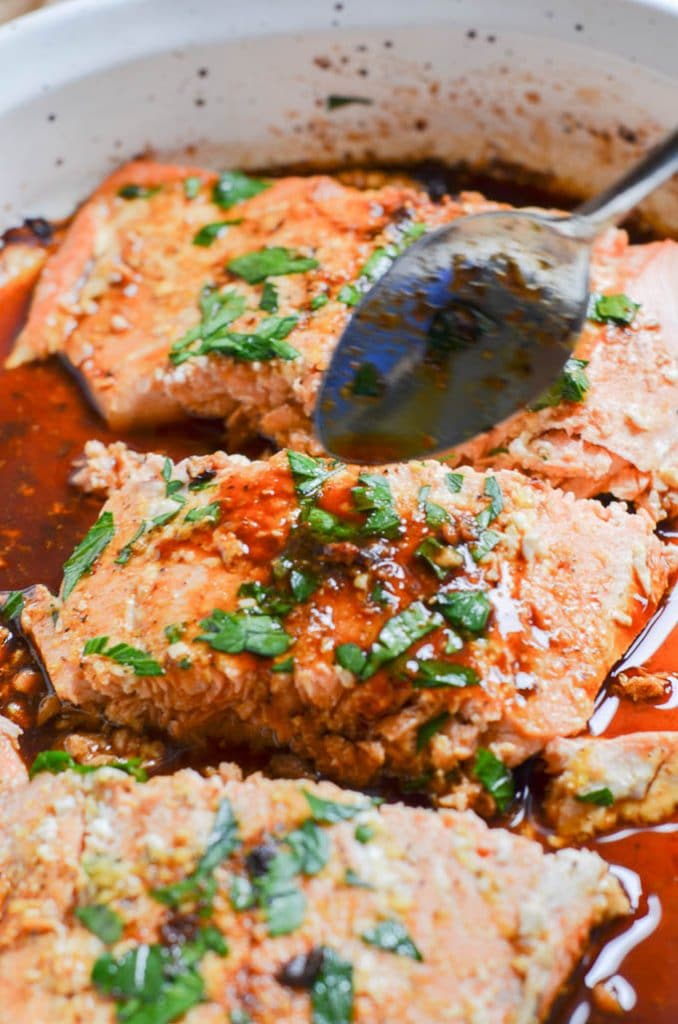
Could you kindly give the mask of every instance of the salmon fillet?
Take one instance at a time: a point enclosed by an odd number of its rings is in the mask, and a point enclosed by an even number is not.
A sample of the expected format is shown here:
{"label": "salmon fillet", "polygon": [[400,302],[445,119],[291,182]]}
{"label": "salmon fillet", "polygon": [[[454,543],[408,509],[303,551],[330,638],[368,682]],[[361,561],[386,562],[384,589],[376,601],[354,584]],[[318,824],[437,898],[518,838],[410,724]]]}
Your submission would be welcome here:
{"label": "salmon fillet", "polygon": [[[87,775],[38,775],[33,782],[0,798],[0,983],[3,1020],[30,1020],[32,1024],[112,1024],[117,1006],[123,1020],[147,1020],[149,1001],[154,1007],[153,1021],[187,1020],[188,1024],[216,1024],[225,1020],[285,1024],[397,1021],[407,1024],[490,1021],[494,1024],[534,1024],[543,1020],[554,997],[583,952],[592,926],[628,911],[628,900],[606,864],[590,851],[563,850],[547,855],[537,843],[486,826],[472,813],[376,805],[367,797],[331,786],[239,777],[231,767],[204,779],[189,769],[142,784],[109,767]],[[159,983],[153,972],[158,962],[166,970]],[[324,1015],[331,989],[333,1015]]]}
{"label": "salmon fillet", "polygon": [[[294,177],[249,187],[259,192],[224,209],[211,200],[218,175],[200,169],[140,161],[125,166],[110,177],[76,215],[59,251],[48,260],[34,298],[27,325],[18,340],[9,366],[59,352],[79,374],[97,408],[113,428],[120,429],[175,419],[185,413],[227,419],[231,440],[263,433],[280,443],[310,443],[310,418],[322,373],[351,308],[336,300],[314,310],[314,306],[355,278],[376,247],[402,242],[414,222],[439,223],[464,211],[462,205],[448,200],[438,207],[422,191],[401,184],[360,191],[326,176]],[[190,356],[187,348],[176,367],[169,358],[171,346],[200,322],[199,298],[205,286],[237,286],[239,306],[228,330],[246,338],[275,324],[278,337],[272,342],[240,342],[237,355]],[[247,282],[255,274],[250,267],[235,275],[225,268],[231,260],[264,248],[311,270],[285,271],[268,279],[268,310],[261,308],[264,284]],[[197,181],[197,187],[187,191],[186,182]]]}
{"label": "salmon fillet", "polygon": [[606,493],[646,508],[656,520],[678,514],[678,243],[668,241],[639,246],[629,245],[624,231],[612,231],[597,241],[592,266],[592,292],[608,294],[625,294],[639,306],[629,324],[587,322],[573,355],[589,364],[584,368],[589,388],[580,401],[565,401],[534,412],[522,412],[458,449],[457,461],[470,461],[479,468],[518,468],[584,498]]}
{"label": "salmon fillet", "polygon": [[546,814],[562,836],[584,838],[613,827],[619,823],[652,824],[672,816],[678,807],[678,732],[640,732],[610,739],[596,738],[557,739],[548,745],[544,754],[547,772],[554,777],[550,783],[545,804]]}
{"label": "salmon fillet", "polygon": [[[258,463],[221,453],[176,464],[155,455],[123,459],[119,449],[92,444],[93,480],[115,485],[100,518],[69,562],[59,599],[40,586],[26,594],[21,622],[61,698],[139,730],[155,726],[182,740],[209,735],[262,748],[287,747],[335,779],[361,786],[383,775],[419,781],[444,794],[464,782],[469,800],[482,796],[473,765],[482,747],[508,767],[519,764],[555,737],[583,729],[603,678],[659,601],[668,579],[668,555],[645,512],[630,516],[621,506],[582,501],[513,472],[452,474],[436,461],[389,467],[380,475],[286,451]],[[126,479],[116,487],[117,466]]]}

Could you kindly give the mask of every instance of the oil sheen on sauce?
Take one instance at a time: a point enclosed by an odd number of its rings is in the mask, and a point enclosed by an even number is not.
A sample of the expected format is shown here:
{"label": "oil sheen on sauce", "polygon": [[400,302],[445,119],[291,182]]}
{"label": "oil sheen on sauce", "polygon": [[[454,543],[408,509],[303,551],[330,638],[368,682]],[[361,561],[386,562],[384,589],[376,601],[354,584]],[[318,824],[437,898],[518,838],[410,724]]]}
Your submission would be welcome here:
{"label": "oil sheen on sauce", "polygon": [[[157,451],[179,458],[224,447],[219,423],[188,421],[139,434],[114,435],[87,405],[76,384],[54,359],[46,363],[0,372],[0,592],[23,588],[39,581],[56,591],[61,581],[63,563],[97,516],[101,500],[78,493],[67,483],[73,462],[89,439],[123,440],[138,450]],[[678,1005],[678,980],[674,952],[678,947],[678,911],[674,894],[678,875],[678,821],[649,828],[623,828],[590,844],[614,867],[634,901],[634,915],[597,935],[553,1010],[548,1024],[607,1024],[621,1019],[633,1024],[674,1024]],[[613,736],[636,730],[678,729],[678,589],[659,611],[615,671],[643,666],[647,671],[666,674],[671,682],[670,693],[660,705],[634,704],[603,690],[590,726],[592,734]],[[46,695],[45,685],[16,640],[0,640],[0,711],[27,728],[24,751],[28,758],[54,742],[51,727],[35,728],[37,710]],[[535,810],[539,786],[526,787],[522,805],[513,819],[513,827],[548,841],[548,834]],[[203,751],[198,758],[171,749],[163,764],[164,771],[189,763],[198,768],[220,760],[219,748]],[[0,322],[0,362],[8,352],[22,312],[18,307],[14,316]],[[23,668],[23,683],[19,688],[9,685],[16,665]],[[625,1012],[604,1006],[606,990]],[[246,770],[258,764],[238,758]],[[491,182],[478,183],[492,196]],[[505,189],[497,198],[514,199]],[[518,194],[517,201],[530,202],[528,195]]]}

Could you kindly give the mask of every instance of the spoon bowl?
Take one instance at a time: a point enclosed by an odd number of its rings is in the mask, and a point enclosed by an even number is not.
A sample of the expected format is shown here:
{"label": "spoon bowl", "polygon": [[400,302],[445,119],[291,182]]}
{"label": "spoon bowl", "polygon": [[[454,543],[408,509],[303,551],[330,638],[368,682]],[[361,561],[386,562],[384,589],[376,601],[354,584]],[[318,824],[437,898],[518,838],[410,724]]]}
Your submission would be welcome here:
{"label": "spoon bowl", "polygon": [[678,169],[678,131],[674,132],[605,192],[588,201],[571,216],[550,216],[528,210],[491,212],[461,218],[422,237],[398,256],[358,305],[339,342],[326,373],[316,409],[316,432],[327,451],[347,461],[375,463],[435,455],[486,431],[523,407],[540,402],[540,397],[573,369],[566,366],[587,312],[590,246],[596,235],[619,220]]}

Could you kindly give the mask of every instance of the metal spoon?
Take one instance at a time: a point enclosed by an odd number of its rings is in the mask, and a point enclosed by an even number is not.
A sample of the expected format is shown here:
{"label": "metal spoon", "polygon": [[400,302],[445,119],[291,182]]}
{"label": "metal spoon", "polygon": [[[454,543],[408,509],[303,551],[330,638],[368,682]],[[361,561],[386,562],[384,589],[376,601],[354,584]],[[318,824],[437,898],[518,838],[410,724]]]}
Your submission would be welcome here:
{"label": "metal spoon", "polygon": [[557,380],[581,330],[587,312],[590,246],[596,235],[616,222],[678,170],[678,135],[676,131],[606,191],[582,205],[570,216],[555,217],[523,211],[488,213],[460,218],[426,235],[405,250],[360,301],[333,354],[316,407],[316,433],[328,452],[350,462],[377,463],[439,453],[488,429],[534,400]]}

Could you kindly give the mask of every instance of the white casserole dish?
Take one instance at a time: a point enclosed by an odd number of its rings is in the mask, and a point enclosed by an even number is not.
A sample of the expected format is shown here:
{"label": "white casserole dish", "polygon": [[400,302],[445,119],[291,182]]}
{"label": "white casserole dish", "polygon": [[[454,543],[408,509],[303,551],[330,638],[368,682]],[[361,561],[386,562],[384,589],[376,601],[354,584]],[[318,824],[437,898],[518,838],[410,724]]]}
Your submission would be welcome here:
{"label": "white casserole dish", "polygon": [[[555,184],[583,193],[598,188],[675,122],[678,103],[678,4],[669,0],[526,0],[508,5],[504,0],[317,0],[247,0],[67,0],[0,28],[0,141],[0,228],[16,222],[28,214],[63,215],[111,168],[141,151],[198,159],[217,166],[266,167],[302,162],[316,165],[429,157],[481,163],[499,159],[553,175]],[[663,228],[678,228],[678,184],[654,196],[645,209]],[[373,102],[325,109],[330,94],[366,97]]]}

